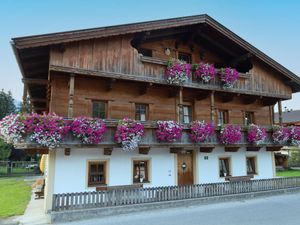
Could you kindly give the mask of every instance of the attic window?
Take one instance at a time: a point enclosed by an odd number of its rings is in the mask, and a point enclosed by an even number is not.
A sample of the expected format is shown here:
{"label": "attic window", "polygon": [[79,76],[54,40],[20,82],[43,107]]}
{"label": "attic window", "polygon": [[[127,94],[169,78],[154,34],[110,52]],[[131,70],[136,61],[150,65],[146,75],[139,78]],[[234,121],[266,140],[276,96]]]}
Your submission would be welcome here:
{"label": "attic window", "polygon": [[187,53],[179,52],[178,55],[178,59],[186,62],[187,63],[192,63],[192,58],[191,54]]}
{"label": "attic window", "polygon": [[151,49],[147,49],[141,48],[140,50],[139,48],[139,53],[143,55],[144,56],[152,57],[152,50]]}

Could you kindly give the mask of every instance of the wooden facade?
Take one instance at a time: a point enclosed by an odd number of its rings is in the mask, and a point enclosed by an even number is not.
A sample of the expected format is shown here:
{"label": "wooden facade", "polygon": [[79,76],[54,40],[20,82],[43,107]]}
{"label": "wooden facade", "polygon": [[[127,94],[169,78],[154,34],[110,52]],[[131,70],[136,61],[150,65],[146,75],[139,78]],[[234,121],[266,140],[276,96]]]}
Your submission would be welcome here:
{"label": "wooden facade", "polygon": [[[105,103],[105,119],[135,118],[136,104],[147,104],[147,121],[166,120],[179,120],[179,107],[186,105],[190,107],[192,111],[191,119],[211,121],[218,125],[218,116],[222,111],[226,111],[227,123],[244,125],[246,116],[251,114],[251,122],[261,125],[268,126],[273,124],[274,111],[273,107],[277,102],[281,107],[281,100],[291,99],[292,93],[300,91],[300,79],[294,74],[206,15],[188,17],[87,30],[75,31],[13,39],[13,47],[22,72],[26,95],[27,89],[35,112],[54,112],[65,117],[82,116],[93,116],[92,106],[94,101],[101,101]],[[192,78],[181,86],[169,85],[165,79],[165,72],[168,58],[180,58],[183,54],[191,63],[208,62],[219,68],[229,66],[237,68],[241,76],[234,86],[229,89],[222,88],[220,79],[216,78],[207,84],[196,80]]]}

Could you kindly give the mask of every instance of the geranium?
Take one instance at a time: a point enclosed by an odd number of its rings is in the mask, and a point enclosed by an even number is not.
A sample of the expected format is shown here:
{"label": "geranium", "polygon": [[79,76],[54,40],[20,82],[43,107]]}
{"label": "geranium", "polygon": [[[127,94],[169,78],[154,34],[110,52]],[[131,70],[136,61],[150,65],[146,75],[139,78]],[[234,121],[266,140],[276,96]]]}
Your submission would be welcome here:
{"label": "geranium", "polygon": [[158,141],[174,142],[180,139],[182,135],[183,125],[178,123],[174,121],[157,121],[158,129],[157,127],[156,133],[156,137]]}
{"label": "geranium", "polygon": [[63,140],[64,136],[68,133],[70,128],[64,118],[59,116],[54,113],[50,114],[37,115],[39,114],[33,114],[26,117],[24,121],[25,127],[26,132],[30,133],[29,137],[31,141],[35,142],[43,146],[47,147],[51,149],[58,147]]}
{"label": "geranium", "polygon": [[300,127],[298,126],[292,126],[290,130],[290,137],[291,143],[294,145],[298,145],[296,146],[300,145]]}
{"label": "geranium", "polygon": [[134,120],[126,118],[123,118],[125,119],[119,121],[116,132],[115,137],[116,142],[122,144],[122,149],[125,151],[133,151],[138,148],[138,145],[141,140],[143,135],[144,135],[144,126],[140,123]]}
{"label": "geranium", "polygon": [[289,140],[290,136],[290,132],[288,127],[276,126],[274,126],[273,129],[273,133],[272,137],[275,143],[284,144]]}
{"label": "geranium", "polygon": [[83,116],[74,119],[71,125],[71,131],[74,136],[80,139],[82,143],[87,144],[97,144],[101,142],[103,138],[103,136],[106,130],[106,128],[102,120],[101,119],[85,117]]}
{"label": "geranium", "polygon": [[23,120],[24,120],[24,116],[21,114],[10,114],[2,119],[0,122],[0,134],[3,138],[5,142],[12,144],[18,143],[18,142],[22,141],[23,136],[25,133],[25,126]]}
{"label": "geranium", "polygon": [[195,70],[194,75],[196,78],[200,78],[205,82],[207,83],[208,82],[215,77],[216,73],[216,70],[214,66],[210,64],[206,63],[200,63],[195,65],[194,64]]}
{"label": "geranium", "polygon": [[251,124],[248,130],[248,134],[247,138],[250,143],[253,143],[258,145],[263,143],[265,141],[266,137],[266,129],[254,124]]}
{"label": "geranium", "polygon": [[222,129],[221,130],[219,138],[220,143],[225,144],[234,144],[240,141],[242,136],[241,129],[239,126],[236,126],[236,127],[231,124],[228,124]]}
{"label": "geranium", "polygon": [[189,135],[190,139],[195,142],[203,142],[205,141],[214,134],[214,128],[212,124],[213,123],[207,123],[204,121],[194,121],[190,123],[190,127],[191,131]]}
{"label": "geranium", "polygon": [[236,69],[235,69],[228,67],[226,68],[221,68],[219,74],[220,74],[220,78],[223,83],[223,87],[226,88],[232,88],[234,84],[238,79],[239,78],[239,74]]}
{"label": "geranium", "polygon": [[175,84],[179,85],[187,81],[190,76],[191,73],[190,68],[190,64],[180,60],[172,59],[173,60],[169,60],[168,63],[166,71],[166,76],[167,82],[171,84]]}

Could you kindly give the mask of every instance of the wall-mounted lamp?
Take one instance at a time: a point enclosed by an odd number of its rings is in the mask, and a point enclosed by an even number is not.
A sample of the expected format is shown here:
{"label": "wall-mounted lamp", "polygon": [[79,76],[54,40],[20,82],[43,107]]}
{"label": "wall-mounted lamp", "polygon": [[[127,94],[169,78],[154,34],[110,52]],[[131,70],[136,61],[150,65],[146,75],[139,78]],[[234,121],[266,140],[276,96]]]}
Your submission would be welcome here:
{"label": "wall-mounted lamp", "polygon": [[181,168],[182,166],[182,170],[185,171],[187,167],[186,163],[184,162],[183,161]]}
{"label": "wall-mounted lamp", "polygon": [[170,48],[166,48],[165,47],[164,52],[168,57],[171,53],[171,52]]}

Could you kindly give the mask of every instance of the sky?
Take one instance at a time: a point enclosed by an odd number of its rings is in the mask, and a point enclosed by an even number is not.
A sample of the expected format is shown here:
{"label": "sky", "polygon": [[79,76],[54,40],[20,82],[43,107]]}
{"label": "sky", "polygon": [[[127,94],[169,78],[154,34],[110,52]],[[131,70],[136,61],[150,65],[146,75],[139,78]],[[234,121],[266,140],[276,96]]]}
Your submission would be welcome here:
{"label": "sky", "polygon": [[[15,37],[89,28],[169,18],[202,14],[206,13],[238,35],[299,76],[300,72],[300,0],[286,0],[282,1],[270,0],[186,0],[182,1],[172,0],[83,0],[25,0],[0,0],[0,89],[10,90],[17,101],[22,99],[23,86],[19,69],[10,44],[11,38]],[[284,101],[282,106],[293,110],[300,109],[300,93],[293,95],[292,100]]]}

